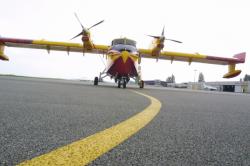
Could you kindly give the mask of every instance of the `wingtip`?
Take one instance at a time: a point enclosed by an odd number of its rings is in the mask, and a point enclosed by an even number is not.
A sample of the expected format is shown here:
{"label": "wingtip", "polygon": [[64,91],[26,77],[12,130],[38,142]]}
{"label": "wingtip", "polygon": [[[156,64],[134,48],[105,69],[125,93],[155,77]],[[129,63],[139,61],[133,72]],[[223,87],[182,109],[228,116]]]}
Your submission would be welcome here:
{"label": "wingtip", "polygon": [[242,62],[243,64],[245,62],[246,54],[246,52],[242,52],[242,53],[235,54],[234,57],[235,58]]}

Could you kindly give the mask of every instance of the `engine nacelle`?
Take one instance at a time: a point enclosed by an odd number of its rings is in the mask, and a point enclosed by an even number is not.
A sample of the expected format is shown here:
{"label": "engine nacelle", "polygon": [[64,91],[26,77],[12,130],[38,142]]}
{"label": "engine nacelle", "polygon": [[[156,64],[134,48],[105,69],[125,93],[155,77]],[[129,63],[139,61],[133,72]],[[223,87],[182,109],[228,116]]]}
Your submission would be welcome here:
{"label": "engine nacelle", "polygon": [[164,47],[164,44],[163,43],[159,43],[158,45],[157,43],[157,47],[161,49],[165,48]]}

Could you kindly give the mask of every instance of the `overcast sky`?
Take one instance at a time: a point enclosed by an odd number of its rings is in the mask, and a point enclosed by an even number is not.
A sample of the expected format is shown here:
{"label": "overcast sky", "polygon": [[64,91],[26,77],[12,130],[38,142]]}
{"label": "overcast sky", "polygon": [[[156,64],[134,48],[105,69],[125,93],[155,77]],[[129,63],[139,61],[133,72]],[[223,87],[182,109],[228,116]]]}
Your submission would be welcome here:
{"label": "overcast sky", "polygon": [[[69,42],[71,38],[80,32],[81,28],[74,16],[74,12],[76,12],[84,25],[88,27],[104,18],[105,22],[92,29],[92,40],[97,44],[105,44],[109,45],[114,38],[123,37],[127,37],[136,40],[138,48],[148,48],[152,39],[146,36],[147,34],[159,36],[165,24],[165,37],[183,41],[183,44],[174,43],[167,41],[163,50],[193,53],[197,52],[201,54],[216,56],[232,57],[235,53],[247,52],[246,64],[236,66],[242,70],[242,75],[230,80],[238,80],[246,74],[250,74],[250,60],[248,54],[250,51],[250,23],[249,19],[250,13],[250,2],[247,0],[157,0],[107,0],[103,1],[99,0],[42,0],[38,1],[32,0],[6,0],[1,2],[0,19],[0,35],[4,37],[35,39],[43,39],[57,41],[64,41]],[[9,62],[0,61],[0,74],[8,74],[60,78],[83,78],[92,79],[100,73],[105,67],[102,61],[102,56],[91,54],[87,54],[83,57],[81,53],[72,53],[68,57],[66,52],[57,52],[53,51],[48,55],[46,50],[38,50],[14,48],[5,48],[5,54],[11,58]],[[174,74],[177,82],[185,82],[194,81],[194,70],[197,70],[196,75],[196,82],[199,72],[203,73],[206,81],[219,81],[228,80],[221,77],[227,72],[227,66],[192,63],[189,67],[188,63],[174,61],[172,65],[169,61],[158,61],[150,59],[142,59],[142,73],[144,79],[157,79],[166,80],[167,77]],[[81,42],[80,37],[71,42]]]}

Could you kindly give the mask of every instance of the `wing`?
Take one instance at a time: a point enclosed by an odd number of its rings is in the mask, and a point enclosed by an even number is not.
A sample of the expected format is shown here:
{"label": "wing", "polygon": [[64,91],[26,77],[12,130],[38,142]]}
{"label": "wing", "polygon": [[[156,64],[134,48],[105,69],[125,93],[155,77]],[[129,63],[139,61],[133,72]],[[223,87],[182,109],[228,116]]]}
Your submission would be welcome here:
{"label": "wing", "polygon": [[48,53],[51,50],[61,51],[74,52],[88,53],[103,54],[107,53],[109,46],[103,45],[93,45],[93,48],[89,49],[85,49],[83,44],[77,43],[64,42],[60,42],[41,40],[33,40],[25,39],[5,38],[0,38],[0,59],[4,60],[4,55],[6,59],[8,57],[3,54],[3,52],[4,46],[13,47],[29,48],[40,49],[44,49],[48,50]]}
{"label": "wing", "polygon": [[202,55],[198,53],[191,54],[189,53],[172,52],[166,51],[162,51],[159,56],[152,56],[152,50],[150,49],[139,49],[139,53],[141,57],[146,58],[153,58],[169,60],[172,62],[175,60],[178,61],[184,61],[189,63],[190,64],[193,62],[207,63],[209,64],[228,65],[229,67],[228,66],[229,71],[222,77],[227,78],[231,78],[236,76],[240,74],[242,72],[239,70],[235,70],[235,64],[242,63],[244,63],[246,54],[245,52],[234,55],[234,57],[232,58],[220,57],[214,56]]}

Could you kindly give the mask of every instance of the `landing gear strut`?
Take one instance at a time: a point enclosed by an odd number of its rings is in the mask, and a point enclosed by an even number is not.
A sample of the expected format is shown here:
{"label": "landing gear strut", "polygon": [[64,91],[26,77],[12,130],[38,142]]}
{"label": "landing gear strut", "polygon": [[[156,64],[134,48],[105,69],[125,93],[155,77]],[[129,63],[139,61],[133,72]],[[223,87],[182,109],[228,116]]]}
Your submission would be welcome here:
{"label": "landing gear strut", "polygon": [[94,85],[98,85],[98,81],[99,81],[97,76],[96,78],[95,76],[94,81]]}

